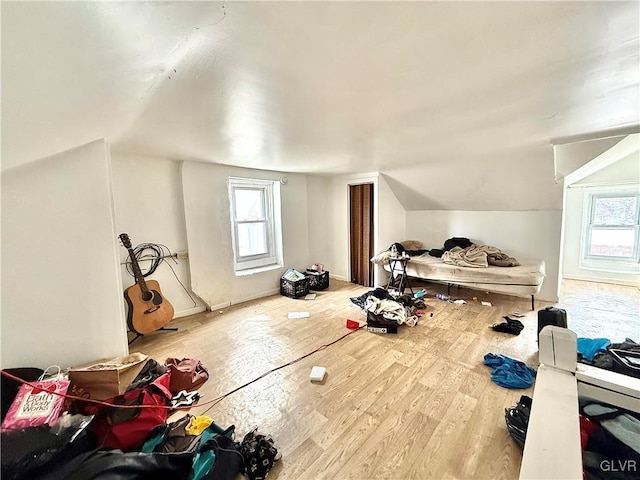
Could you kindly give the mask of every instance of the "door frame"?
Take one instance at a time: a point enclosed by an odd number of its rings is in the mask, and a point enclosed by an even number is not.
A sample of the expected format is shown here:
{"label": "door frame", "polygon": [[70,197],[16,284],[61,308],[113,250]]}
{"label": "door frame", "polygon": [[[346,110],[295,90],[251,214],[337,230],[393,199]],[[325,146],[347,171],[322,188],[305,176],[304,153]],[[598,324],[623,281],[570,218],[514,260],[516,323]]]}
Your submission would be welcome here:
{"label": "door frame", "polygon": [[[367,174],[355,175],[346,177],[347,181],[345,189],[346,201],[346,212],[347,230],[348,234],[346,240],[348,264],[347,262],[348,281],[351,281],[351,250],[350,245],[351,235],[350,186],[366,184],[373,184],[373,215],[372,219],[373,227],[373,251],[378,253],[378,222],[379,218],[378,197],[379,199],[378,183],[379,173],[369,173]],[[374,286],[380,285],[381,274],[377,265],[372,265],[373,271],[373,282]]]}

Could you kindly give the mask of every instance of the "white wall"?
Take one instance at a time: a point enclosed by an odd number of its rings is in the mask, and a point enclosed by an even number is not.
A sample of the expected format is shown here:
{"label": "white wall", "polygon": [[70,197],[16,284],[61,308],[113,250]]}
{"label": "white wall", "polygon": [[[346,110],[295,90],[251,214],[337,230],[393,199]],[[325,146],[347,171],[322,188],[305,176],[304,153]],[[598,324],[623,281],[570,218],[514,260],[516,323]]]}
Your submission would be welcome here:
{"label": "white wall", "polygon": [[[461,211],[528,211],[537,210],[546,211],[562,209],[562,182],[555,181],[553,150],[548,144],[524,152],[520,150],[509,152],[505,155],[485,155],[478,153],[453,157],[448,155],[426,158],[421,162],[407,166],[388,168],[383,171],[388,183],[403,206],[408,211],[456,210]],[[461,137],[460,142],[464,143],[465,139]]]}
{"label": "white wall", "polygon": [[554,156],[555,172],[557,177],[565,176],[573,172],[587,164],[600,155],[611,148],[625,138],[625,135],[619,135],[610,137],[594,139],[558,145],[554,145]]}
{"label": "white wall", "polygon": [[307,202],[309,231],[309,254],[314,263],[322,263],[329,272],[333,275],[333,268],[329,261],[330,246],[333,236],[334,225],[329,220],[329,206],[331,199],[329,194],[331,182],[329,177],[323,176],[308,175],[306,178],[307,182],[307,194],[308,198]]}
{"label": "white wall", "polygon": [[546,276],[538,298],[550,301],[558,301],[558,263],[560,247],[561,210],[539,211],[455,211],[433,210],[431,211],[408,211],[406,218],[407,238],[423,241],[425,249],[442,248],[445,240],[452,237],[468,237],[475,243],[495,246],[517,258],[522,257],[536,258],[544,260],[546,265]]}
{"label": "white wall", "polygon": [[[116,227],[118,233],[127,233],[131,240],[133,247],[143,243],[157,243],[165,245],[174,253],[187,251],[187,240],[186,236],[181,174],[182,162],[162,158],[112,153],[112,162]],[[160,264],[155,272],[146,278],[158,280],[164,297],[174,306],[175,318],[196,313],[205,309],[204,303],[190,291],[193,300],[180,284],[180,281],[189,291],[190,285],[189,259],[169,259]],[[122,279],[125,288],[133,284],[134,279],[121,264]],[[120,263],[126,260],[128,253],[122,246],[119,250]],[[140,267],[144,271],[148,268],[149,262],[141,262]]]}
{"label": "white wall", "polygon": [[279,292],[279,279],[287,268],[305,269],[313,264],[316,254],[312,257],[309,252],[309,243],[307,179],[304,175],[286,174],[289,182],[281,187],[284,263],[284,268],[248,275],[236,276],[234,272],[228,192],[228,176],[277,180],[283,173],[247,169],[185,161],[182,168],[182,174],[186,227],[191,270],[191,282],[193,290],[213,309]]}
{"label": "white wall", "polygon": [[[378,181],[378,216],[377,220],[378,224],[378,239],[377,244],[378,248],[373,252],[376,254],[386,249],[393,243],[411,239],[407,237],[407,213],[402,205],[395,195],[388,183],[386,175],[381,174]],[[376,278],[375,285],[386,284],[386,280],[388,276],[382,265],[376,265],[375,278]]]}
{"label": "white wall", "polygon": [[[331,276],[344,281],[351,281],[349,251],[350,246],[349,237],[349,217],[348,190],[349,180],[345,177],[331,177],[329,189],[327,206],[328,222],[331,226],[330,235],[329,260]],[[374,198],[378,197],[376,188],[377,178],[367,176],[362,182],[370,182],[374,183]]]}
{"label": "white wall", "polygon": [[33,366],[44,368],[51,364],[67,367],[104,357],[122,356],[128,352],[117,243],[114,222],[109,152],[105,141],[98,141],[2,173],[2,368]]}
{"label": "white wall", "polygon": [[574,185],[604,185],[621,184],[636,183],[640,182],[640,152],[636,151],[627,155],[612,165],[596,172],[575,183]]}
{"label": "white wall", "polygon": [[[349,202],[349,184],[374,183],[374,243],[373,250],[374,254],[386,249],[395,241],[401,241],[406,239],[405,227],[406,217],[406,212],[396,197],[383,176],[376,173],[367,174],[332,177],[329,188],[328,223],[332,225],[330,248],[330,257],[333,270],[331,272],[332,276],[346,281],[350,281]],[[379,285],[386,282],[386,275],[381,268],[375,268],[374,273],[374,285]]]}

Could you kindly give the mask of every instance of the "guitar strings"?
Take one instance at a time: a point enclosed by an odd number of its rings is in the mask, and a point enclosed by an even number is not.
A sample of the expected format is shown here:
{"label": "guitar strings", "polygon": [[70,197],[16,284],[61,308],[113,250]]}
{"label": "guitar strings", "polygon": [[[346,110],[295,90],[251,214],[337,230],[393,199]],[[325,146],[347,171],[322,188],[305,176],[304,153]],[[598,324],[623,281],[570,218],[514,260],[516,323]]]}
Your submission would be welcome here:
{"label": "guitar strings", "polygon": [[[172,252],[166,245],[157,243],[143,243],[136,246],[133,250],[134,255],[138,262],[143,261],[151,262],[145,271],[140,267],[143,278],[153,274],[161,263],[165,263],[171,270],[174,276],[193,303],[193,307],[197,307],[197,302],[179,278],[171,264],[165,260],[170,257],[177,266],[178,262],[175,256]],[[128,254],[126,264],[126,270],[135,280],[135,275],[131,266],[131,258]]]}

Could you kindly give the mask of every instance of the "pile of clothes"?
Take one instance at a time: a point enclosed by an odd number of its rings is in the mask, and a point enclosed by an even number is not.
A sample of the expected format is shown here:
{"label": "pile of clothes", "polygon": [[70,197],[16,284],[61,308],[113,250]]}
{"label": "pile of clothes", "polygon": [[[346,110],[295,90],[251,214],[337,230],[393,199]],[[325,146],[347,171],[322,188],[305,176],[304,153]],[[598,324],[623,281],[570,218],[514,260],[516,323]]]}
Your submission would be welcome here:
{"label": "pile of clothes", "polygon": [[[30,377],[24,378],[25,369],[2,370],[3,415],[1,436],[0,475],[3,480],[61,480],[72,479],[93,480],[112,479],[235,480],[241,472],[251,480],[263,480],[280,456],[270,436],[259,434],[255,429],[246,434],[241,442],[235,442],[235,425],[223,428],[206,416],[187,415],[170,423],[169,415],[177,409],[190,407],[200,398],[197,390],[209,377],[206,367],[197,359],[168,358],[163,365],[143,355],[137,375],[117,388],[123,387],[123,393],[98,401],[96,383],[81,383],[82,376],[68,378],[58,368],[54,378],[46,377],[46,370],[34,381],[35,372],[26,369]],[[119,359],[117,364],[103,362],[97,365],[126,366],[130,356]],[[65,386],[58,396],[47,392],[58,392],[58,386]]]}
{"label": "pile of clothes", "polygon": [[433,249],[429,250],[429,255],[440,258],[446,263],[461,266],[479,268],[485,268],[490,265],[494,266],[507,267],[519,266],[520,264],[515,258],[511,257],[496,247],[487,245],[477,245],[471,242],[468,238],[462,237],[453,237],[446,240],[442,249]]}
{"label": "pile of clothes", "polygon": [[444,263],[468,267],[485,268],[490,265],[504,267],[508,267],[519,266],[520,264],[516,259],[509,256],[496,247],[485,245],[473,245],[466,248],[455,247],[443,254],[442,259]]}
{"label": "pile of clothes", "polygon": [[415,326],[422,311],[426,306],[423,300],[408,294],[404,294],[396,297],[392,295],[385,289],[381,287],[378,287],[358,297],[351,297],[350,301],[365,312],[370,312],[376,315],[381,315],[384,319],[396,322],[399,325]]}
{"label": "pile of clothes", "polygon": [[624,342],[618,343],[611,343],[609,339],[603,338],[590,339],[581,337],[577,341],[578,355],[578,361],[587,364],[600,368],[640,378],[640,344],[628,338]]}

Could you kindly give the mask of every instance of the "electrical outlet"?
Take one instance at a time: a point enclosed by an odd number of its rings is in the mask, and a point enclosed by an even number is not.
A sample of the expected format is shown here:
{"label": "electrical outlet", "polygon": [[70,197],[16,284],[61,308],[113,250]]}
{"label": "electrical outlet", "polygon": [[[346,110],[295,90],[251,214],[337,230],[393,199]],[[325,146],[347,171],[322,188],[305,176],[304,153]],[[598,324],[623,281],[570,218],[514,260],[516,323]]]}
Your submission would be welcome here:
{"label": "electrical outlet", "polygon": [[188,256],[188,251],[183,251],[181,252],[177,252],[176,254],[176,258],[179,259],[188,259],[189,255]]}

